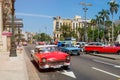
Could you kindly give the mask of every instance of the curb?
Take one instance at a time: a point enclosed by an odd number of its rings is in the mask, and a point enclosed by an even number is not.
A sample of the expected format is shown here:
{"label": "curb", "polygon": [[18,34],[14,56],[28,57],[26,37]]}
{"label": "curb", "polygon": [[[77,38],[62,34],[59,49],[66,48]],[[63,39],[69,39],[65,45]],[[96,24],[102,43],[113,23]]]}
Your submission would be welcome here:
{"label": "curb", "polygon": [[116,58],[105,56],[94,54],[89,54],[93,56],[101,57],[114,60],[119,60]]}
{"label": "curb", "polygon": [[25,55],[26,54],[24,48],[23,49],[23,54],[24,62],[25,66],[24,64],[25,69],[24,69],[26,77],[27,75],[26,79],[29,80],[29,76],[28,75],[26,62]]}
{"label": "curb", "polygon": [[40,80],[40,79],[34,66],[31,62],[27,54],[26,55],[26,51],[24,49],[23,47],[23,49],[25,53],[24,56],[25,54],[25,61],[28,75],[29,80]]}

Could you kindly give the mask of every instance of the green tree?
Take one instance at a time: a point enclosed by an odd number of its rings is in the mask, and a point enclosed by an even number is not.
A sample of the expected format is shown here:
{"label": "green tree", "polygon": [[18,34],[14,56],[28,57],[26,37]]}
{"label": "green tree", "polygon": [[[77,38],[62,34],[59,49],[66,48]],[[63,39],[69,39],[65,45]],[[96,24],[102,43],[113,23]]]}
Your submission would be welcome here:
{"label": "green tree", "polygon": [[90,24],[92,27],[92,40],[93,42],[95,37],[93,36],[95,36],[94,33],[96,24],[96,20],[95,19],[91,19]]}
{"label": "green tree", "polygon": [[77,40],[80,41],[84,41],[84,35],[83,37],[84,33],[84,28],[82,28],[78,26],[77,28],[76,26],[76,36],[78,33],[78,37]]}
{"label": "green tree", "polygon": [[94,20],[96,20],[96,24],[98,29],[97,31],[98,31],[97,41],[99,42],[101,38],[100,37],[100,29],[99,25],[100,25],[102,21],[102,17],[98,15],[95,15],[96,19]]}
{"label": "green tree", "polygon": [[110,43],[110,39],[111,29],[112,21],[108,20],[109,21],[105,21],[106,30],[105,28],[105,33],[106,35],[107,33],[106,38]]}
{"label": "green tree", "polygon": [[61,34],[61,37],[63,38],[60,38],[64,40],[65,38],[72,37],[77,38],[77,34],[76,34],[75,30],[72,30],[71,27],[72,26],[64,25],[62,26],[61,26],[59,30]]}
{"label": "green tree", "polygon": [[45,33],[40,33],[32,37],[38,41],[51,41],[52,40],[50,36]]}
{"label": "green tree", "polygon": [[105,32],[106,28],[105,23],[106,20],[109,20],[109,13],[110,15],[109,10],[106,10],[102,9],[102,11],[98,12],[98,15],[99,13],[102,18],[102,24],[104,25],[103,34],[103,39],[105,43],[105,38],[106,40],[105,35],[106,37]]}
{"label": "green tree", "polygon": [[60,27],[61,38],[62,36],[63,38],[64,39],[71,36],[70,33],[70,27],[66,25],[64,25]]}
{"label": "green tree", "polygon": [[120,33],[120,25],[116,26],[115,25],[115,30],[114,34],[116,35],[114,35],[116,39],[117,37]]}
{"label": "green tree", "polygon": [[113,23],[114,17],[114,13],[117,14],[119,6],[116,2],[115,0],[113,1],[108,2],[108,4],[110,7],[110,12],[112,16],[112,42],[114,41],[114,37],[113,39],[114,35],[114,30]]}

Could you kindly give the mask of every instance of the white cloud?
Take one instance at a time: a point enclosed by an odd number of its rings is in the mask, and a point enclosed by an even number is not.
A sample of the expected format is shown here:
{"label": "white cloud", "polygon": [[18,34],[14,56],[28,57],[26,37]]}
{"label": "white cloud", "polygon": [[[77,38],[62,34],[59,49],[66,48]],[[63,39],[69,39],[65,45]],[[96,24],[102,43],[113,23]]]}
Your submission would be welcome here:
{"label": "white cloud", "polygon": [[53,18],[53,16],[43,15],[39,14],[35,14],[25,13],[16,13],[16,15],[27,16],[40,17],[49,18]]}

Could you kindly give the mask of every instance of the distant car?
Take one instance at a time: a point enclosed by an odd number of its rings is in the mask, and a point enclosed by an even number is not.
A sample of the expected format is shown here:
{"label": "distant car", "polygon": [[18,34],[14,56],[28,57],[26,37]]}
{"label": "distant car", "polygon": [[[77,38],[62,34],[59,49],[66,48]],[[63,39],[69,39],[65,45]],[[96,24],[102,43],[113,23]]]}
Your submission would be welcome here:
{"label": "distant car", "polygon": [[85,45],[91,46],[89,45],[93,46],[95,45],[98,46],[102,46],[106,45],[101,42],[90,42],[87,44]]}
{"label": "distant car", "polygon": [[25,41],[23,42],[22,43],[23,46],[27,46],[29,44]]}
{"label": "distant car", "polygon": [[86,44],[86,42],[76,42],[76,47],[85,46]]}
{"label": "distant car", "polygon": [[80,48],[81,48],[82,53],[84,49],[84,46],[88,43],[84,42],[76,42],[76,45],[73,46]]}
{"label": "distant car", "polygon": [[45,45],[45,42],[39,41],[41,42],[36,43],[39,45]]}
{"label": "distant car", "polygon": [[73,55],[80,55],[81,50],[82,49],[74,46],[73,45],[73,44],[68,43],[65,43],[61,44],[61,48],[60,46],[61,51],[62,51],[68,54]]}
{"label": "distant car", "polygon": [[66,69],[68,69],[70,65],[70,59],[71,59],[70,55],[65,53],[58,50],[57,45],[40,45],[36,46],[34,50],[31,50],[31,56],[36,63],[38,64],[40,70],[41,69],[44,70],[42,69],[54,68],[58,68],[62,67]]}
{"label": "distant car", "polygon": [[111,46],[105,45],[100,43],[100,44],[95,45],[97,44],[91,44],[84,47],[84,51],[87,53],[97,53],[95,54],[102,53],[110,53],[119,54],[120,56],[120,47],[118,46]]}

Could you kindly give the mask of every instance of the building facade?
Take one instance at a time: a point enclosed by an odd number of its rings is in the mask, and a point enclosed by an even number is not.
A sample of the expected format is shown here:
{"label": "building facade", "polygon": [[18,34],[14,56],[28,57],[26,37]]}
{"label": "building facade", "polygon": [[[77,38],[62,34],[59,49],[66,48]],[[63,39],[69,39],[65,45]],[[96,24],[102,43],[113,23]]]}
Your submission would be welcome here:
{"label": "building facade", "polygon": [[[76,28],[80,27],[78,28],[84,28],[85,24],[85,22],[89,23],[90,21],[91,20],[86,20],[81,18],[81,16],[76,16],[72,19],[64,19],[59,16],[55,17],[54,16],[53,24],[54,38],[54,39],[58,39],[59,41],[61,34],[60,30],[59,30],[61,26],[65,25],[70,26],[71,29],[76,31]],[[79,37],[79,33],[77,36]]]}
{"label": "building facade", "polygon": [[[5,51],[9,51],[11,46],[11,42],[12,30],[12,10],[13,6],[12,8],[13,0],[0,0],[0,52]],[[20,31],[20,29],[23,25],[22,19],[17,19],[15,16],[14,21],[14,26],[16,26],[15,28],[15,32],[17,35]]]}

